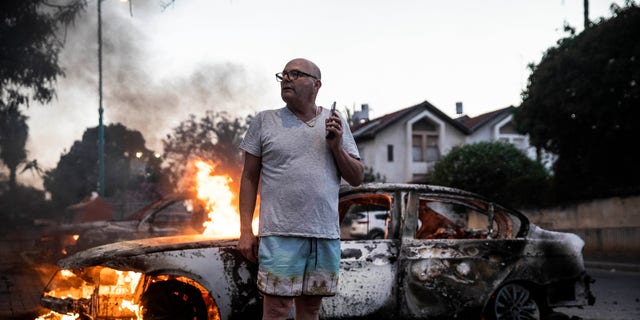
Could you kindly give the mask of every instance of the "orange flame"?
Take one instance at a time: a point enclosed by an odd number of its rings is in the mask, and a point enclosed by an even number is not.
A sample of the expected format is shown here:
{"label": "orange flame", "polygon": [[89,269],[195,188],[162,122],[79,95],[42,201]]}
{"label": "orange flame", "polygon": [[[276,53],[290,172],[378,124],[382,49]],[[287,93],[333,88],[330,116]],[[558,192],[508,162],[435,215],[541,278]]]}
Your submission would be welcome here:
{"label": "orange flame", "polygon": [[79,314],[60,314],[53,311],[50,312],[44,315],[39,316],[34,320],[72,320],[79,319]]}
{"label": "orange flame", "polygon": [[[91,273],[96,277],[94,281],[102,284],[98,287],[89,284],[77,276],[70,270],[62,270],[55,276],[58,278],[56,287],[45,293],[44,295],[61,299],[70,298],[75,300],[80,299],[89,299],[93,297],[97,294],[100,298],[109,296],[112,299],[118,299],[120,303],[106,305],[104,301],[96,303],[102,305],[101,312],[113,315],[118,318],[136,319],[141,320],[140,307],[135,302],[135,293],[142,277],[141,273],[130,271],[122,271],[104,267],[98,267],[97,273]],[[79,319],[80,315],[75,313],[61,314],[51,310],[49,313],[37,317],[36,320],[68,320]]]}
{"label": "orange flame", "polygon": [[[204,229],[203,234],[216,236],[221,238],[232,237],[239,237],[240,221],[238,210],[234,203],[236,197],[231,190],[229,185],[233,180],[227,175],[214,175],[215,165],[206,162],[201,160],[194,162],[197,169],[196,179],[197,197],[205,203],[205,208],[208,213],[208,220],[203,223]],[[257,230],[258,219],[254,218],[253,222],[254,230]]]}

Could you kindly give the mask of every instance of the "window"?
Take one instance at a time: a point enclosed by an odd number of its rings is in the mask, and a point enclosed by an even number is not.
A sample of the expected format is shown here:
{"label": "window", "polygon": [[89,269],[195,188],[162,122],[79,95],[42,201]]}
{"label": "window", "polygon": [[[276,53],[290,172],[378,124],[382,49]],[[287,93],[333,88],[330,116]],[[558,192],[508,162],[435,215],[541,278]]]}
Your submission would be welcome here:
{"label": "window", "polygon": [[412,137],[412,158],[414,162],[424,162],[424,153],[422,148],[423,144],[423,136],[418,134],[414,133]]}
{"label": "window", "polygon": [[438,144],[438,135],[436,134],[422,133],[414,131],[412,138],[412,157],[414,162],[434,162],[439,159],[440,155]]}
{"label": "window", "polygon": [[362,194],[341,199],[339,206],[339,210],[341,219],[341,240],[364,239],[384,239],[386,236],[387,223],[390,218],[391,198],[389,195],[381,194]]}
{"label": "window", "polygon": [[436,135],[430,134],[432,135],[427,135],[426,144],[426,161],[429,162],[434,162],[438,160],[440,155],[438,146],[437,141],[438,143],[438,136]]}
{"label": "window", "polygon": [[415,162],[429,162],[433,163],[439,159],[440,153],[438,144],[439,136],[437,130],[437,126],[426,118],[425,118],[412,125],[412,160]]}
{"label": "window", "polygon": [[387,145],[387,158],[388,162],[392,162],[394,161],[393,146],[394,145]]}
{"label": "window", "polygon": [[502,208],[496,207],[492,204],[463,202],[458,200],[448,201],[441,199],[432,199],[424,198],[419,200],[418,227],[416,234],[416,239],[508,239],[516,237],[521,227],[521,221]]}

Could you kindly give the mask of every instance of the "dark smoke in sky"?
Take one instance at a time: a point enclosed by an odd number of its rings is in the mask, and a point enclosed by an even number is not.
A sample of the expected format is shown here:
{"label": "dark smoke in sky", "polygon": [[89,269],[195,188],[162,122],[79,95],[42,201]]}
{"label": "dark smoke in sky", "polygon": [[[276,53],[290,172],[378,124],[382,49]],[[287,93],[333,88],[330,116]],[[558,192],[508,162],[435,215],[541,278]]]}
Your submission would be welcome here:
{"label": "dark smoke in sky", "polygon": [[[161,145],[160,140],[182,121],[187,119],[189,114],[204,115],[206,110],[227,111],[236,116],[244,116],[256,110],[255,102],[260,95],[264,84],[251,84],[244,66],[237,63],[214,61],[196,66],[184,62],[180,57],[175,57],[175,66],[166,66],[175,69],[178,64],[194,69],[184,70],[178,75],[162,78],[154,77],[153,70],[145,70],[145,63],[156,54],[147,48],[153,30],[143,30],[140,21],[153,17],[162,19],[163,9],[158,0],[141,1],[134,1],[131,15],[128,5],[113,1],[102,1],[103,103],[105,124],[121,123],[128,127],[142,132],[150,149],[160,151]],[[54,108],[53,112],[66,115],[72,119],[82,114],[87,125],[74,134],[73,140],[79,140],[86,127],[95,127],[98,123],[98,69],[97,8],[95,2],[90,4],[77,22],[67,31],[65,47],[59,59],[65,70],[65,77],[58,81],[58,100],[52,105],[41,108]],[[71,146],[73,141],[67,141],[62,145],[54,145],[61,151]],[[86,119],[87,115],[96,119]],[[54,162],[47,166],[55,166]],[[32,145],[38,144],[33,140]]]}

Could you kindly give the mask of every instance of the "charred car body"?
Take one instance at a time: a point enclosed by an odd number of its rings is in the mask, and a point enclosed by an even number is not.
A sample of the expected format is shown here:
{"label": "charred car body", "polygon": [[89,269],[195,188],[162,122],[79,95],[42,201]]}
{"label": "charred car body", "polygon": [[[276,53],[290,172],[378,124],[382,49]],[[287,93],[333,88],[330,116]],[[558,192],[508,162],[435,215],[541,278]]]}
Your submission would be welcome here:
{"label": "charred car body", "polygon": [[[351,220],[346,216],[356,206],[386,207],[389,212],[384,239],[364,240],[343,240],[338,295],[323,299],[321,319],[518,319],[545,319],[555,307],[581,307],[595,302],[589,288],[590,280],[585,272],[581,250],[585,242],[575,235],[544,230],[530,223],[523,214],[496,204],[478,195],[455,189],[422,185],[373,184],[341,190],[339,210],[343,221]],[[257,267],[244,259],[237,251],[235,239],[214,239],[209,236],[197,235],[128,241],[92,248],[58,262],[62,270],[49,283],[42,298],[42,305],[59,313],[76,313],[91,319],[109,319],[123,317],[186,319],[255,319],[261,316],[262,301],[255,285]],[[134,307],[126,310],[124,301]],[[273,279],[281,282],[289,279]]]}
{"label": "charred car body", "polygon": [[109,219],[83,222],[77,222],[69,221],[50,228],[41,239],[41,247],[46,251],[45,255],[57,260],[63,256],[104,244],[127,240],[176,235],[202,233],[205,214],[198,201],[190,198],[188,194],[170,194],[154,201],[137,210],[121,220],[113,220]]}

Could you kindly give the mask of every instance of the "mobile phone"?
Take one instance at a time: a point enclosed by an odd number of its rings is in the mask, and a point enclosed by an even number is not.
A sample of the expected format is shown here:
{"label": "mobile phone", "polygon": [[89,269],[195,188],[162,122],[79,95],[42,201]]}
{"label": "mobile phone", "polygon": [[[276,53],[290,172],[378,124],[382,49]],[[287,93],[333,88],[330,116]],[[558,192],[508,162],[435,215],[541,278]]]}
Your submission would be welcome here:
{"label": "mobile phone", "polygon": [[[331,132],[327,130],[326,137],[326,139],[331,139],[336,134],[333,132]],[[334,114],[336,109],[336,102],[334,101],[331,108],[331,114],[330,116]]]}

